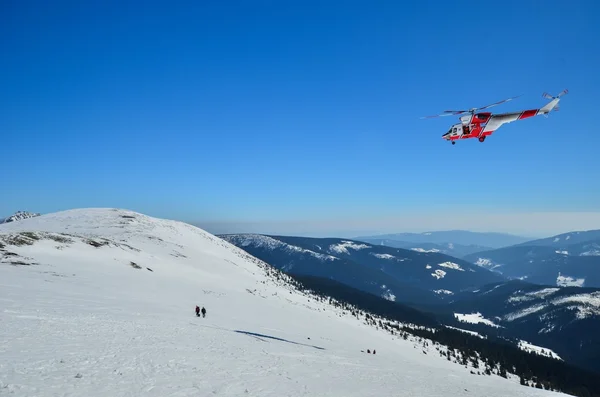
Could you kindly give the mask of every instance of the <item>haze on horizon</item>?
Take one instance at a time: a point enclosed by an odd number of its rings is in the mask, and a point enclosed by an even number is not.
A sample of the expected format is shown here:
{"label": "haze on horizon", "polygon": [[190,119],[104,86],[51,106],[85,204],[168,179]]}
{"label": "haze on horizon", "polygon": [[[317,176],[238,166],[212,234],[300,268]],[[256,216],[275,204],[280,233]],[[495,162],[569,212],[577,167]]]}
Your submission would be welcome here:
{"label": "haze on horizon", "polygon": [[465,212],[461,214],[422,214],[363,219],[357,218],[335,218],[316,220],[246,221],[193,221],[189,222],[215,234],[251,233],[277,235],[291,235],[311,237],[334,237],[349,238],[361,236],[395,233],[421,233],[435,231],[465,230],[475,232],[490,232],[503,233],[532,238],[541,238],[573,231],[580,231],[600,229],[600,212],[526,213],[499,213]]}

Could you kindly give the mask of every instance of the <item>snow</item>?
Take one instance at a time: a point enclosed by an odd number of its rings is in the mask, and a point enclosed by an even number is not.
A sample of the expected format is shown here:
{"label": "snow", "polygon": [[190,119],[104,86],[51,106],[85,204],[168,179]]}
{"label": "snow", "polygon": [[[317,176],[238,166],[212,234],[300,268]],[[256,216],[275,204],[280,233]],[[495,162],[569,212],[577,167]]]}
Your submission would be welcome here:
{"label": "snow", "polygon": [[[518,380],[468,374],[470,370],[434,354],[425,355],[413,340],[404,340],[369,325],[345,312],[291,288],[280,273],[226,241],[184,223],[162,220],[123,210],[85,209],[50,214],[0,226],[1,257],[28,258],[37,265],[0,265],[0,391],[20,397],[73,396],[241,396],[354,396],[406,394],[432,397],[472,395],[501,396],[551,396],[550,392],[518,385]],[[197,318],[192,312],[196,304],[207,308],[207,318]],[[367,349],[377,349],[377,355],[362,353]]]}
{"label": "snow", "polygon": [[370,253],[374,256],[380,259],[385,259],[390,260],[395,258],[395,256],[388,254]]}
{"label": "snow", "polygon": [[559,291],[561,289],[559,288],[545,288],[538,291],[530,292],[525,295],[536,297],[534,298],[546,298],[551,295]]}
{"label": "snow", "polygon": [[[319,253],[283,242],[279,240],[266,236],[257,234],[238,234],[236,235],[229,235],[223,236],[223,239],[231,243],[236,242],[236,245],[243,247],[252,246],[258,248],[263,248],[271,250],[282,249],[291,253],[301,253],[310,255],[322,261],[329,261],[340,260],[332,255],[327,255]],[[291,268],[285,270],[291,270]]]}
{"label": "snow", "polygon": [[437,294],[442,294],[451,295],[455,294],[452,291],[443,289],[440,289],[432,291]]}
{"label": "snow", "polygon": [[434,273],[431,273],[432,277],[434,277],[438,279],[444,278],[446,274],[446,272],[440,269],[436,269]]}
{"label": "snow", "polygon": [[16,213],[4,219],[0,219],[0,224],[4,223],[8,223],[22,220],[30,218],[39,216],[40,214],[39,213],[35,213],[24,211],[17,211]]}
{"label": "snow", "polygon": [[572,286],[579,287],[583,287],[583,286],[585,282],[585,278],[574,278],[567,276],[563,276],[559,271],[559,273],[556,280],[556,285],[562,287],[567,287]]}
{"label": "snow", "polygon": [[396,296],[393,293],[386,285],[382,285],[381,288],[384,292],[381,296],[385,299],[390,301],[394,301],[396,300]]}
{"label": "snow", "polygon": [[549,296],[560,290],[560,288],[545,288],[538,291],[529,292],[519,296],[520,291],[515,292],[508,300],[509,303],[531,301],[537,299],[545,299]]}
{"label": "snow", "polygon": [[577,311],[577,319],[583,319],[592,316],[596,316],[600,315],[600,291],[587,294],[579,294],[567,296],[555,299],[551,302],[556,305],[560,305],[577,304],[569,307]]}
{"label": "snow", "polygon": [[329,247],[330,250],[339,253],[349,254],[348,248],[349,249],[359,250],[363,249],[370,248],[370,246],[365,244],[357,244],[353,242],[349,241],[343,241],[342,243],[338,244],[334,244]]}
{"label": "snow", "polygon": [[553,241],[553,242],[557,242],[560,241],[560,237],[555,237]]}
{"label": "snow", "polygon": [[489,270],[493,270],[497,268],[502,266],[502,265],[494,263],[491,259],[485,258],[478,258],[476,262],[474,264],[481,267],[485,268]]}
{"label": "snow", "polygon": [[571,238],[570,234],[569,236],[568,234],[565,239],[568,240]]}
{"label": "snow", "polygon": [[491,321],[492,320],[485,319],[481,313],[477,312],[478,313],[464,314],[458,313],[454,313],[455,318],[462,322],[474,324],[479,324],[479,323],[487,325],[493,327],[499,328],[500,326]]}
{"label": "snow", "polygon": [[445,327],[459,331],[470,334],[474,336],[476,336],[482,339],[487,339],[487,336],[483,336],[480,334],[474,331],[467,330],[451,326],[445,325]]}
{"label": "snow", "polygon": [[489,293],[502,286],[504,285],[502,284],[498,284],[496,285],[492,288],[482,293],[484,295]]}
{"label": "snow", "polygon": [[433,266],[427,265],[426,264],[426,269],[431,269],[432,267]]}
{"label": "snow", "polygon": [[525,317],[540,311],[543,310],[548,307],[548,304],[536,304],[517,311],[515,312],[510,313],[504,316],[504,320],[509,321],[513,321],[523,317]]}
{"label": "snow", "polygon": [[580,256],[600,256],[600,250],[598,249],[594,249],[580,253]]}
{"label": "snow", "polygon": [[558,254],[567,255],[569,255],[569,252],[567,251],[556,250],[555,252]]}
{"label": "snow", "polygon": [[452,250],[454,249],[454,244],[452,243],[448,243],[448,248]]}
{"label": "snow", "polygon": [[[527,316],[548,308],[560,309],[562,307],[576,312],[576,318],[580,320],[593,316],[600,316],[600,291],[597,292],[569,295],[551,299],[543,303],[539,303],[516,311],[505,316],[505,320],[510,321]],[[514,302],[519,302],[531,300],[535,297],[545,299],[550,297],[559,289],[551,288],[547,288],[542,290],[521,296],[510,297],[509,301]],[[555,327],[550,324],[544,332],[548,332]],[[540,319],[545,320],[545,318]]]}
{"label": "snow", "polygon": [[412,248],[410,249],[417,252],[426,253],[436,253],[441,251],[438,249],[429,249],[429,250],[422,248]]}
{"label": "snow", "polygon": [[557,359],[562,361],[562,358],[553,351],[553,350],[535,345],[519,339],[518,347],[522,350],[552,358]]}
{"label": "snow", "polygon": [[447,261],[439,264],[437,265],[439,266],[451,269],[460,271],[464,271],[464,269],[457,264],[452,262]]}

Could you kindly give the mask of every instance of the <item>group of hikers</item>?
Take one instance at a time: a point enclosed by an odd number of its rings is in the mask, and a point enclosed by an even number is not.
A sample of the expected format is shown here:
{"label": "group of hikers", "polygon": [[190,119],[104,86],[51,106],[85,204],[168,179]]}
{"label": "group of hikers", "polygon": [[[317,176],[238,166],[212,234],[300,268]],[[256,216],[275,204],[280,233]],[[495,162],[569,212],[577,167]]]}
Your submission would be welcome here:
{"label": "group of hikers", "polygon": [[198,318],[200,316],[200,312],[202,313],[202,317],[204,318],[206,314],[206,310],[203,306],[201,310],[199,307],[199,306],[196,305],[195,311]]}

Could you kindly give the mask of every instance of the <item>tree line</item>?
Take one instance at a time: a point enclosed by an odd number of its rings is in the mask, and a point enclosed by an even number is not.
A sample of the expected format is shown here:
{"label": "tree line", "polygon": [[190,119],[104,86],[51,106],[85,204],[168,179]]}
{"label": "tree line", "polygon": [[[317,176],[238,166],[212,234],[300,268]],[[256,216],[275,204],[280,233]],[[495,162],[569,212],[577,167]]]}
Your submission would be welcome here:
{"label": "tree line", "polygon": [[521,385],[543,389],[557,391],[581,397],[600,397],[600,377],[596,373],[579,368],[560,360],[523,351],[513,341],[488,335],[486,339],[444,326],[437,321],[434,316],[415,309],[347,286],[332,280],[311,276],[290,274],[295,288],[308,293],[319,300],[341,309],[370,325],[388,332],[404,339],[410,339],[422,345],[426,355],[429,347],[433,347],[440,355],[458,364],[472,367],[471,374],[488,376],[495,375],[507,378],[511,373],[519,377]]}

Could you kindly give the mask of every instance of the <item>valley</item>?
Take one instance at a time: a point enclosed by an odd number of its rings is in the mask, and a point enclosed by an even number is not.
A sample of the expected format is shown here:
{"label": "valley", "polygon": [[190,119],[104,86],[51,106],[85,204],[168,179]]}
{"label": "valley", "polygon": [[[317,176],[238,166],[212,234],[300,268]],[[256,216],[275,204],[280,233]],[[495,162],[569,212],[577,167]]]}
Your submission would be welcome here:
{"label": "valley", "polygon": [[[289,275],[224,240],[185,223],[159,219],[120,209],[81,209],[48,214],[0,225],[1,323],[0,390],[19,396],[130,395],[287,395],[387,395],[398,390],[415,395],[445,396],[449,395],[526,396],[548,395],[555,388],[574,394],[600,391],[592,376],[561,361],[488,341],[439,325],[438,320],[408,306],[339,284],[335,293],[330,284]],[[430,255],[431,263],[461,274],[473,274],[468,281],[453,280],[471,288],[474,282],[498,275],[460,261],[449,264],[446,256]],[[342,256],[352,251],[351,244],[338,241],[331,250]],[[503,350],[527,364],[515,373]],[[207,307],[207,318],[195,318],[193,310],[195,303]],[[544,368],[553,368],[571,379],[546,375]],[[362,309],[365,299],[375,299],[370,310]],[[421,253],[409,252],[418,256],[404,258],[416,262]],[[388,303],[386,310],[377,301]]]}

